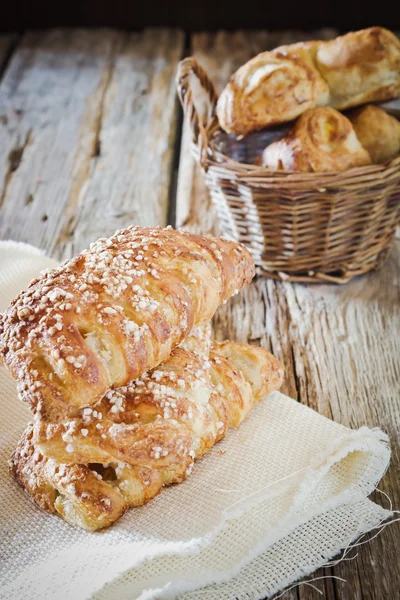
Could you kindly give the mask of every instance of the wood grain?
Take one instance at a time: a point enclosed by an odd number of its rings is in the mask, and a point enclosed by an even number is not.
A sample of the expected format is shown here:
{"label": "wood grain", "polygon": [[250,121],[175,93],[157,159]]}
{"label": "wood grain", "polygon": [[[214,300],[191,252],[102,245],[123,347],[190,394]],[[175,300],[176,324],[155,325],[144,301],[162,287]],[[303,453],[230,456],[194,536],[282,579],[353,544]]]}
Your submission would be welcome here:
{"label": "wood grain", "polygon": [[[257,343],[272,350],[286,365],[286,378],[284,392],[344,425],[356,428],[363,425],[380,426],[391,436],[393,457],[391,466],[380,487],[391,497],[394,506],[400,506],[400,488],[398,483],[400,472],[399,424],[400,420],[400,247],[399,243],[382,270],[360,278],[344,286],[322,285],[295,285],[259,278],[218,312],[213,326],[218,339],[229,338]],[[387,528],[378,539],[359,548],[358,556],[354,561],[342,563],[331,569],[320,569],[313,577],[334,575],[347,579],[347,584],[331,578],[315,583],[328,599],[345,600],[372,600],[397,597],[400,584],[400,566],[392,562],[396,554],[399,529],[397,524]],[[231,33],[221,32],[215,35],[203,33],[192,35],[192,51],[220,90],[232,72],[257,52],[306,36],[300,33],[285,34],[281,37],[264,33]],[[185,123],[182,141],[176,212],[178,224],[197,231],[218,233],[218,225],[201,172],[190,156],[190,133]],[[283,599],[315,600],[321,596],[309,586],[302,586],[284,594]],[[376,500],[387,506],[386,499],[377,495]],[[330,38],[334,31],[324,31],[323,35]]]}
{"label": "wood grain", "polygon": [[99,235],[112,233],[117,227],[134,222],[151,225],[166,222],[168,197],[177,105],[172,75],[182,52],[183,34],[178,31],[159,30],[130,35],[110,30],[95,31],[71,30],[28,33],[17,47],[0,86],[1,135],[0,140],[0,237],[26,241],[45,249],[57,257],[64,257],[79,250]]}
{"label": "wood grain", "polygon": [[78,198],[70,200],[63,217],[63,224],[58,242],[62,255],[72,255],[98,237],[108,235],[117,229],[132,224],[155,225],[167,223],[168,206],[178,109],[174,79],[175,70],[183,49],[183,32],[171,30],[150,30],[140,34],[135,33],[127,36],[118,48],[103,99],[98,129],[96,155],[91,159],[90,173]]}
{"label": "wood grain", "polygon": [[0,228],[1,238],[7,237],[30,242],[51,251],[59,234],[60,220],[69,197],[77,196],[89,170],[88,162],[94,151],[99,106],[119,35],[113,32],[52,31],[43,33],[38,32],[26,34],[14,53],[0,87],[0,114],[5,115],[6,121],[2,123],[1,142],[0,185],[2,202]]}

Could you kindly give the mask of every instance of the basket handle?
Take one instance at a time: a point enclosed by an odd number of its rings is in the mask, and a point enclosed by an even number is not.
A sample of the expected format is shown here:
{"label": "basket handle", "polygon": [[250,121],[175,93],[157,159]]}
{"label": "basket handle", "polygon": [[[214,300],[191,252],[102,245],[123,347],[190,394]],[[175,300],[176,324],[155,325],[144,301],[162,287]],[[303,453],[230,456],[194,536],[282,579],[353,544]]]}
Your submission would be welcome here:
{"label": "basket handle", "polygon": [[[209,136],[220,127],[216,113],[216,106],[218,97],[214,85],[204,70],[194,57],[189,57],[182,60],[178,65],[176,80],[178,94],[185,116],[189,119],[194,143],[198,144],[200,155],[200,163],[203,168],[206,169],[207,158],[210,151],[208,141]],[[203,90],[205,91],[207,104],[204,118],[200,115],[195,106],[193,92],[190,83],[190,76],[192,74],[197,78]]]}

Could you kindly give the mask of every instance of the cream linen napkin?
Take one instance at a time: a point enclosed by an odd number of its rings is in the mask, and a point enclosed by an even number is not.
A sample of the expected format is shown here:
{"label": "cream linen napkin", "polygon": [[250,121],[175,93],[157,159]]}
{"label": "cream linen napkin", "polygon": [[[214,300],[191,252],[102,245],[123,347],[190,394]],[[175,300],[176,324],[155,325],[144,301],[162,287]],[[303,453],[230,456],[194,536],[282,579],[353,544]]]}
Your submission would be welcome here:
{"label": "cream linen napkin", "polygon": [[[274,393],[267,397],[240,428],[233,431],[195,466],[193,475],[183,484],[169,488],[145,507],[133,509],[112,528],[96,534],[75,529],[57,517],[44,514],[34,507],[8,474],[6,462],[30,416],[28,409],[16,398],[15,383],[2,367],[0,373],[1,402],[0,407],[1,446],[0,469],[1,566],[2,598],[12,600],[29,598],[42,599],[82,600],[87,598],[128,600],[157,598],[214,599],[256,599],[271,595],[326,562],[360,535],[390,517],[391,513],[367,499],[388,466],[390,456],[387,437],[382,431],[365,428],[353,432],[279,393]],[[56,264],[31,247],[10,242],[0,243],[0,311],[42,269]]]}

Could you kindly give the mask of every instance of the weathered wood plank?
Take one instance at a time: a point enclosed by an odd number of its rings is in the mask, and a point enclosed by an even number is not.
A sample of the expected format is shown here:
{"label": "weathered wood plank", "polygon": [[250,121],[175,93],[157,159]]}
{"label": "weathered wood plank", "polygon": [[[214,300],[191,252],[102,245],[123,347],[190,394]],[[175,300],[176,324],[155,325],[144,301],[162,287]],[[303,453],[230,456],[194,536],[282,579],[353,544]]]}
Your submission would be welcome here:
{"label": "weathered wood plank", "polygon": [[79,197],[70,201],[63,219],[63,225],[58,243],[62,254],[72,255],[98,237],[108,235],[117,229],[134,223],[146,225],[166,224],[167,217],[178,109],[174,79],[177,64],[183,53],[183,33],[175,30],[150,30],[129,35],[118,49],[103,101],[102,111],[99,117],[98,143],[96,155],[91,160],[90,174]]}
{"label": "weathered wood plank", "polygon": [[171,76],[181,55],[184,37],[181,32],[161,30],[130,35],[110,30],[94,31],[74,30],[26,34],[13,56],[0,87],[0,115],[4,115],[0,149],[0,237],[27,241],[45,249],[55,256],[65,256],[80,249],[102,233],[110,233],[118,226],[133,222],[152,225],[166,222],[171,156],[170,144],[175,136],[176,100]]}
{"label": "weathered wood plank", "polygon": [[0,235],[29,242],[51,250],[58,236],[60,219],[66,204],[70,198],[78,195],[89,171],[89,159],[95,151],[97,122],[102,98],[120,35],[114,32],[52,31],[43,33],[37,32],[25,35],[13,55],[0,87],[0,114],[5,115],[2,125],[0,152],[0,186],[1,192]]}
{"label": "weathered wood plank", "polygon": [[[380,486],[392,499],[395,507],[400,505],[399,470],[400,461],[399,440],[400,405],[399,400],[400,358],[400,248],[399,244],[383,269],[343,286],[321,285],[293,285],[260,278],[219,311],[214,322],[215,335],[221,339],[228,337],[258,343],[272,350],[285,364],[287,374],[284,391],[328,417],[351,427],[366,425],[382,427],[391,436],[393,455],[391,467]],[[378,598],[396,598],[400,584],[400,570],[391,557],[396,556],[398,525],[387,528],[377,540],[358,549],[358,556],[354,561],[342,563],[332,569],[320,569],[314,577],[332,574],[347,579],[346,584],[336,580],[324,580],[317,583],[326,598],[340,600],[374,600]],[[263,33],[231,33],[221,32],[215,35],[202,33],[192,36],[192,52],[205,68],[219,89],[225,84],[231,72],[257,52],[304,37],[300,34],[286,34],[281,38]],[[182,141],[177,200],[177,224],[202,232],[218,232],[218,225],[201,172],[190,156],[190,132],[185,124]],[[310,587],[301,587],[286,594],[282,598],[313,600],[321,596]],[[329,31],[324,33],[328,37],[334,34]]]}

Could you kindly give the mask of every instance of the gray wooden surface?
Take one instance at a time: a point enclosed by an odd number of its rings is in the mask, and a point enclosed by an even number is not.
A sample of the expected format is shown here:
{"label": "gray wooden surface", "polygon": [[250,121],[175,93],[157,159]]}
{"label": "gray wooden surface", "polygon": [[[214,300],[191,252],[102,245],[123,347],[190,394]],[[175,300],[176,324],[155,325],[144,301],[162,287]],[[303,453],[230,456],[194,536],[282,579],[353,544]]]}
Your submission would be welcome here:
{"label": "gray wooden surface", "polygon": [[[177,63],[183,56],[194,52],[220,89],[237,66],[261,50],[306,37],[297,32],[194,33],[185,49],[185,37],[182,31],[160,30],[129,34],[110,30],[98,31],[71,30],[28,33],[19,38],[0,36],[0,237],[31,242],[58,258],[71,256],[93,240],[130,223],[149,225],[168,223],[203,232],[218,232],[218,226],[201,173],[189,153],[190,133],[185,123],[182,129],[173,81]],[[218,312],[215,322],[216,336],[261,344],[270,349],[284,362],[287,374],[283,392],[347,426],[378,425],[388,432],[392,441],[393,462],[380,487],[390,496],[395,507],[400,508],[400,458],[399,435],[400,409],[400,245],[396,246],[383,269],[341,287],[329,285],[293,285],[260,278]],[[388,526],[378,538],[358,549],[358,556],[331,569],[320,570],[315,577],[333,574],[347,580],[326,579],[315,583],[329,600],[394,600],[399,597],[400,573],[398,554],[399,525]],[[283,599],[314,600],[321,596],[309,587],[301,586],[283,595]],[[329,38],[335,34],[331,29],[314,34]]]}

